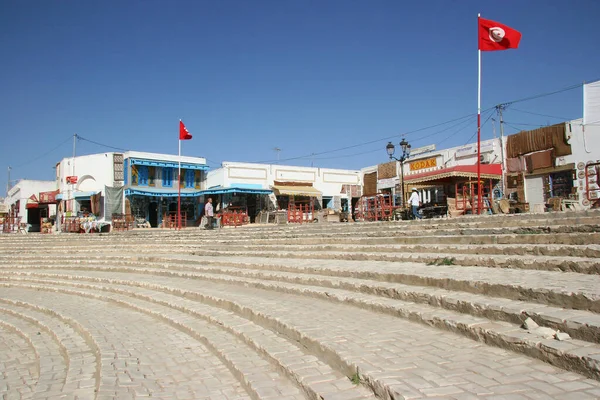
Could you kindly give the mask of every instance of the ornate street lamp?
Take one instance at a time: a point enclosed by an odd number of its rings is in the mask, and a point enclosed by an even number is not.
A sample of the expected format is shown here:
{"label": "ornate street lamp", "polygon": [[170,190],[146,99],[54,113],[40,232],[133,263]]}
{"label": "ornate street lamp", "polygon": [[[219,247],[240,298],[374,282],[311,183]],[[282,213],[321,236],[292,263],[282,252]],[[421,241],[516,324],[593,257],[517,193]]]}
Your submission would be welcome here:
{"label": "ornate street lamp", "polygon": [[401,177],[400,175],[401,181],[401,206],[404,206],[405,199],[404,192],[405,194],[404,185],[404,170],[403,166],[405,160],[409,158],[411,149],[411,145],[403,138],[399,144],[399,145],[402,150],[402,154],[400,158],[397,158],[393,156],[395,152],[395,147],[393,143],[389,141],[386,146],[386,150],[388,154],[389,158],[400,162],[401,166]]}

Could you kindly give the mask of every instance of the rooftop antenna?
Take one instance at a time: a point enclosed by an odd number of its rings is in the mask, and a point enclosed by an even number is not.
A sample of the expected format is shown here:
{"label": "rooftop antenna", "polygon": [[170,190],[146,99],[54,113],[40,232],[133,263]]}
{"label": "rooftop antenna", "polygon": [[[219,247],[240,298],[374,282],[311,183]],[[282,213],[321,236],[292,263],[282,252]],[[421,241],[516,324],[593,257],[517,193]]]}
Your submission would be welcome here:
{"label": "rooftop antenna", "polygon": [[281,160],[280,159],[280,153],[282,149],[278,147],[274,147],[273,149],[277,154],[277,161]]}

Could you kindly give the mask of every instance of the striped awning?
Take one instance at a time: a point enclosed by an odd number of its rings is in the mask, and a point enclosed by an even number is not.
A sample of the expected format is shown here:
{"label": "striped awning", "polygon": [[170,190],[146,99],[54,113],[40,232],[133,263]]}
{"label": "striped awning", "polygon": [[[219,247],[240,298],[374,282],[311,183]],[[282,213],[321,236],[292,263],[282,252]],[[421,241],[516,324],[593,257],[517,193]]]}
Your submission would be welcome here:
{"label": "striped awning", "polygon": [[311,186],[290,186],[276,185],[271,187],[276,195],[304,196],[315,197],[322,197],[322,192],[318,190]]}
{"label": "striped awning", "polygon": [[[405,176],[404,179],[405,184],[409,184],[434,181],[446,178],[453,177],[477,178],[477,164],[473,165],[460,165],[448,168],[430,171],[418,174]],[[482,179],[501,179],[502,173],[501,164],[481,164],[480,175]]]}

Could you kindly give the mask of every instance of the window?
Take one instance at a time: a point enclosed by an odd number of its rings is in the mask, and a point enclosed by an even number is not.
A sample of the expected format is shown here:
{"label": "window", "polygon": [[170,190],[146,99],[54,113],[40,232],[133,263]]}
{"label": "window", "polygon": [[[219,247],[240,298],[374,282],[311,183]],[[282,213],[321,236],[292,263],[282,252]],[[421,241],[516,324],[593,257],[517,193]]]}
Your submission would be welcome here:
{"label": "window", "polygon": [[195,171],[194,172],[194,186],[196,189],[200,189],[201,187],[201,172],[203,171],[197,170]]}
{"label": "window", "polygon": [[131,168],[131,185],[134,186],[138,186],[139,176],[138,166],[134,165],[132,165]]}
{"label": "window", "polygon": [[139,166],[138,169],[138,185],[141,186],[148,186],[148,167],[146,166]]}
{"label": "window", "polygon": [[124,179],[124,159],[123,154],[113,154],[113,163],[114,181],[123,181]]}
{"label": "window", "polygon": [[156,169],[154,166],[150,166],[149,168],[148,166],[148,186],[150,186],[154,187],[155,185],[156,173]]}
{"label": "window", "polygon": [[190,169],[185,171],[185,187],[188,188],[193,188],[194,186],[195,175],[195,171]]}
{"label": "window", "polygon": [[165,187],[172,187],[173,183],[172,184],[173,178],[173,168],[168,167],[164,167],[162,170],[162,186]]}

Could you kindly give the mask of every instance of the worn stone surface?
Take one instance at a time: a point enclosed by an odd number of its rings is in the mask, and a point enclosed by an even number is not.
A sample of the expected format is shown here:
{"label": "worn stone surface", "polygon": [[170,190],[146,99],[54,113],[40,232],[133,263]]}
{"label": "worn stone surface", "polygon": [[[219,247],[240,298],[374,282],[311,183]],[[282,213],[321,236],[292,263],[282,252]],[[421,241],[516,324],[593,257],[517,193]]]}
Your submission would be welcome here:
{"label": "worn stone surface", "polygon": [[470,218],[413,222],[295,226],[252,226],[209,233],[192,229],[182,231],[150,230],[104,235],[0,235],[0,395],[4,398],[139,398],[288,399],[441,398],[448,399],[489,398],[598,398],[600,394],[600,283],[597,269],[600,252],[600,212]]}

